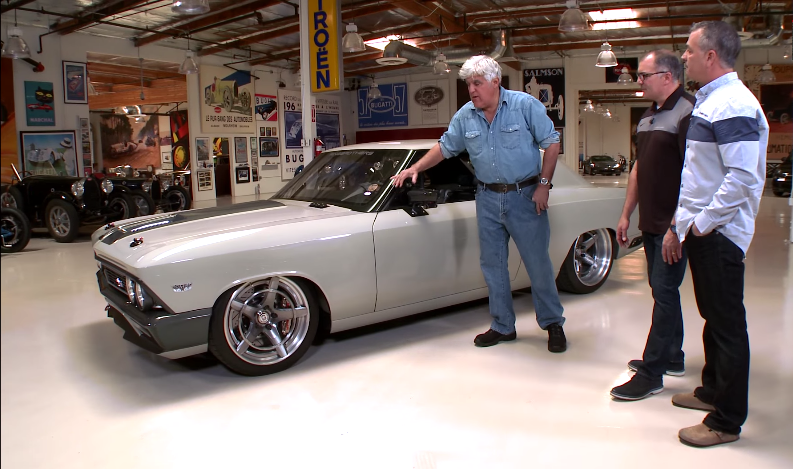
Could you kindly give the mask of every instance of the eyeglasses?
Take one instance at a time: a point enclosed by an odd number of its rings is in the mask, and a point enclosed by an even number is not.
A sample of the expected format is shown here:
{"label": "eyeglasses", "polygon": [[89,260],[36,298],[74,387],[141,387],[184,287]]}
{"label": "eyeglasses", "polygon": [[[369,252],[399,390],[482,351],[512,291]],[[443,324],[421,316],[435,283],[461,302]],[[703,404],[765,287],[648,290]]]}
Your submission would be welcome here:
{"label": "eyeglasses", "polygon": [[668,73],[672,73],[668,71],[659,71],[657,72],[650,73],[642,72],[637,73],[637,79],[645,80],[649,77],[654,75]]}

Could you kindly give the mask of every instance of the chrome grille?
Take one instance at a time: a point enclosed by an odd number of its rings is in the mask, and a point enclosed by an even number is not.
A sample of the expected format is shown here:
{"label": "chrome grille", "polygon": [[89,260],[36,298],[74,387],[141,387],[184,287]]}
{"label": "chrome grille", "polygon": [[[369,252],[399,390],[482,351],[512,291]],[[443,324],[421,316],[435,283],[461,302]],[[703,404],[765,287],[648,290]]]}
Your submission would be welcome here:
{"label": "chrome grille", "polygon": [[126,296],[126,275],[122,273],[117,272],[103,265],[102,270],[108,285],[113,287],[119,291]]}

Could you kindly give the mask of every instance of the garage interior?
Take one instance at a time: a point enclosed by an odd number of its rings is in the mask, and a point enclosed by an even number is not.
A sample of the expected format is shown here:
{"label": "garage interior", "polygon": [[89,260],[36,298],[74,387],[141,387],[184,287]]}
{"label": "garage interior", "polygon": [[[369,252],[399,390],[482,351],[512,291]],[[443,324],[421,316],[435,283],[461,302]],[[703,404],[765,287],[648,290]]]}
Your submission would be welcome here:
{"label": "garage interior", "polygon": [[[774,196],[768,178],[752,244],[746,256],[745,299],[752,355],[748,419],[738,443],[703,451],[679,444],[677,430],[699,422],[705,414],[671,406],[671,395],[697,387],[703,362],[701,327],[689,271],[680,290],[685,326],[686,376],[664,378],[664,393],[638,402],[612,401],[608,390],[630,378],[626,361],[642,357],[653,304],[642,250],[616,262],[606,285],[591,295],[562,294],[569,350],[559,355],[546,352],[546,333],[536,326],[530,291],[514,291],[518,341],[485,349],[473,347],[473,338],[490,322],[487,299],[330,336],[288,371],[257,378],[238,377],[207,355],[168,361],[121,339],[123,332],[105,314],[106,300],[99,294],[89,229],[74,243],[61,245],[39,232],[22,253],[1,255],[2,434],[0,448],[3,467],[116,468],[202,467],[246,463],[271,466],[360,468],[587,467],[792,467],[793,351],[793,246],[791,198]],[[483,51],[497,57],[509,89],[524,90],[529,69],[564,70],[563,164],[581,170],[583,160],[596,154],[634,159],[631,137],[634,114],[652,104],[642,97],[633,69],[608,77],[614,69],[594,66],[606,42],[620,65],[630,65],[656,47],[683,52],[692,22],[725,19],[734,25],[744,44],[735,70],[749,86],[793,86],[791,0],[603,0],[599,1],[499,0],[339,0],[339,38],[354,24],[366,44],[364,51],[339,54],[343,75],[338,93],[340,132],[349,143],[440,136],[454,111],[469,99],[455,76],[466,57]],[[195,138],[235,135],[207,131],[199,126],[202,88],[198,73],[183,74],[185,63],[251,72],[257,95],[301,91],[299,4],[284,0],[192,0],[183,3],[210,6],[208,12],[191,16],[173,12],[173,0],[6,0],[1,2],[3,41],[16,26],[31,50],[31,61],[3,59],[3,88],[11,87],[17,103],[16,131],[3,135],[3,179],[8,179],[7,158],[17,159],[19,132],[35,129],[24,124],[24,81],[49,81],[60,87],[62,61],[85,62],[89,84],[87,104],[65,104],[56,97],[57,128],[75,129],[79,118],[90,119],[92,159],[99,167],[132,162],[101,155],[100,125],[104,115],[142,115],[159,123],[161,153],[172,152],[170,114],[185,110],[190,117],[191,168],[201,168],[195,156]],[[371,128],[359,126],[356,101],[359,91],[402,82],[444,84],[449,116],[393,127]],[[193,180],[193,209],[266,199],[289,182],[280,170],[267,178],[262,160],[258,185],[236,181],[228,157],[214,160],[212,191],[201,191]],[[564,14],[576,7],[587,13],[587,30],[559,31]],[[616,176],[584,175],[593,186],[627,187],[628,171]],[[790,155],[791,132],[781,123],[780,155]],[[631,17],[609,17],[598,12],[631,9]],[[767,63],[775,77],[763,83],[758,78]],[[560,116],[558,96],[549,105],[549,116]],[[282,140],[288,130],[278,121]]]}

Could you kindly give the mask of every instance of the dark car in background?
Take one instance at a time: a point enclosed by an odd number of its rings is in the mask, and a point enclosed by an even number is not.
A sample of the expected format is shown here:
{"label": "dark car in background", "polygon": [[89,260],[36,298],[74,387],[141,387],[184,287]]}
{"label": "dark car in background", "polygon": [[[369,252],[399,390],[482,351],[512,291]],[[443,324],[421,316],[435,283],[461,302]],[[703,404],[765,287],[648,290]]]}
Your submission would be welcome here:
{"label": "dark car in background", "polygon": [[136,207],[138,216],[153,214],[159,209],[166,212],[191,209],[192,200],[189,191],[185,186],[189,187],[189,180],[190,170],[184,170],[155,174],[150,171],[136,170],[127,165],[111,168],[106,176],[114,182],[114,186],[131,190]]}
{"label": "dark car in background", "polygon": [[619,176],[623,170],[622,165],[612,157],[607,155],[594,155],[584,161],[584,166],[583,170],[584,174],[594,175],[597,174],[612,174]]}
{"label": "dark car in background", "polygon": [[772,190],[774,195],[782,197],[790,197],[791,195],[793,183],[793,156],[790,156],[777,166],[772,175]]}
{"label": "dark car in background", "polygon": [[73,241],[78,234],[81,225],[102,224],[136,216],[135,206],[129,191],[114,191],[114,184],[108,179],[100,179],[90,176],[85,178],[68,176],[34,175],[27,171],[22,176],[12,164],[15,176],[11,184],[0,185],[0,204],[4,207],[16,208],[26,215],[32,227],[46,227],[52,237],[58,242],[67,243]]}

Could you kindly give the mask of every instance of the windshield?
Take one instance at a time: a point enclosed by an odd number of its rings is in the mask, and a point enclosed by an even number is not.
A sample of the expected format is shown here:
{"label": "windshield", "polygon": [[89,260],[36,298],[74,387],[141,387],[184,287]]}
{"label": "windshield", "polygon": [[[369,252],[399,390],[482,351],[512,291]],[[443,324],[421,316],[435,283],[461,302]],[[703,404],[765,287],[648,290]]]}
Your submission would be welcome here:
{"label": "windshield", "polygon": [[609,162],[614,162],[615,160],[609,156],[592,156],[591,159],[592,161]]}
{"label": "windshield", "polygon": [[370,211],[383,197],[390,184],[390,178],[402,168],[413,151],[406,149],[356,149],[358,150],[332,151],[323,153],[309,164],[299,175],[272,197],[274,199],[287,199],[330,204],[364,212]]}

